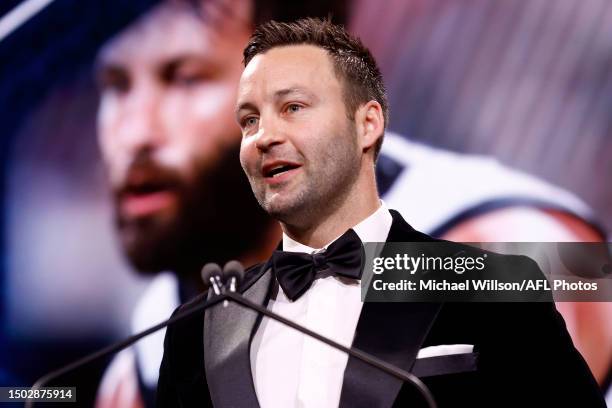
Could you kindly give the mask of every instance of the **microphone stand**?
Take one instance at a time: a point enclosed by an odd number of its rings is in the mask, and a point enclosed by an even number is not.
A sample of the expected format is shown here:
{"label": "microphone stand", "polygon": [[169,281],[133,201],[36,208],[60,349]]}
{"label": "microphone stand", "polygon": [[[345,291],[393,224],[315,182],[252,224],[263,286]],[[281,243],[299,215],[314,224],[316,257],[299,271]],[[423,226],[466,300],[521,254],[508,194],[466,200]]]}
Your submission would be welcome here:
{"label": "microphone stand", "polygon": [[[221,282],[219,269],[217,265],[214,269],[209,269],[205,281],[209,281],[214,291],[214,295],[204,302],[179,313],[169,319],[124,340],[113,344],[45,375],[41,377],[33,384],[32,388],[37,389],[52,380],[91,362],[119,351],[133,344],[142,338],[152,333],[189,316],[195,313],[206,309],[222,302],[226,305],[226,301],[231,300],[242,306],[262,314],[291,328],[320,341],[334,348],[342,351],[400,380],[413,384],[420,392],[430,408],[437,408],[434,398],[425,384],[415,375],[392,365],[374,356],[357,349],[349,348],[304,327],[271,311],[266,308],[247,299],[236,291],[237,281],[242,278],[243,270],[233,275],[225,273],[229,277],[229,288]],[[33,399],[26,399],[25,408],[31,408],[34,403]],[[237,265],[242,268],[240,264],[236,262],[233,266]]]}

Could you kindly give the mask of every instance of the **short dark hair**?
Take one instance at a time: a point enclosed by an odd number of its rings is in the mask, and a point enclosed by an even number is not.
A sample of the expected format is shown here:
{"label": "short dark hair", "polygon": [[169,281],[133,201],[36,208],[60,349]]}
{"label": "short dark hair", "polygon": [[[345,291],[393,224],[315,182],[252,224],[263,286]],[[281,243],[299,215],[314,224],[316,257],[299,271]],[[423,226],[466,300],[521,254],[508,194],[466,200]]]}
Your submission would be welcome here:
{"label": "short dark hair", "polygon": [[[385,129],[388,122],[388,105],[386,91],[381,73],[374,58],[369,51],[358,38],[352,36],[340,25],[333,24],[329,19],[307,18],[288,23],[271,21],[258,26],[255,30],[243,52],[245,66],[257,55],[276,47],[291,45],[308,44],[317,46],[327,51],[333,60],[335,74],[344,82],[343,91],[346,108],[350,119],[354,119],[354,115],[358,107],[372,100],[377,101],[382,107]],[[374,149],[374,160],[376,161],[381,148],[384,134],[384,130]]]}

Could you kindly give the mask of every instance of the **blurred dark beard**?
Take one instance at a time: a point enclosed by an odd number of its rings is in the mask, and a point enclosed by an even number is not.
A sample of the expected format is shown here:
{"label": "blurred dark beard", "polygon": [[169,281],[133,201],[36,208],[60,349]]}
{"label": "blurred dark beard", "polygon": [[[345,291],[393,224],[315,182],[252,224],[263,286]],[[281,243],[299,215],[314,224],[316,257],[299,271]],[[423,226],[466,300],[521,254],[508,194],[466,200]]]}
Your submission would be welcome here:
{"label": "blurred dark beard", "polygon": [[220,157],[215,168],[199,164],[194,182],[187,182],[174,172],[149,163],[164,179],[173,181],[179,196],[178,208],[173,217],[167,218],[153,216],[130,220],[123,219],[119,216],[117,221],[125,253],[135,269],[146,274],[153,274],[162,271],[172,271],[183,277],[198,279],[201,267],[208,262],[215,262],[222,265],[229,260],[238,258],[246,252],[252,252],[268,243],[262,243],[262,236],[271,225],[271,219],[259,206],[251,190],[247,179],[239,163],[239,144]]}

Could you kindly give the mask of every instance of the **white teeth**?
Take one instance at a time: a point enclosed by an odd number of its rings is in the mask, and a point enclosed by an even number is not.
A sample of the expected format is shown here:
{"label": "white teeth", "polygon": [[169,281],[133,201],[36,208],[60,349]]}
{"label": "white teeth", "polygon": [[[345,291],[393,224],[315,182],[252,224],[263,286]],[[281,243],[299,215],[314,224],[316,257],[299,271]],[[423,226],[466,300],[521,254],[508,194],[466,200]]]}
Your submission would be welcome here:
{"label": "white teeth", "polygon": [[290,169],[286,166],[284,165],[280,165],[276,167],[271,169],[269,172],[270,173],[275,173],[270,176],[268,176],[273,178],[283,173]]}

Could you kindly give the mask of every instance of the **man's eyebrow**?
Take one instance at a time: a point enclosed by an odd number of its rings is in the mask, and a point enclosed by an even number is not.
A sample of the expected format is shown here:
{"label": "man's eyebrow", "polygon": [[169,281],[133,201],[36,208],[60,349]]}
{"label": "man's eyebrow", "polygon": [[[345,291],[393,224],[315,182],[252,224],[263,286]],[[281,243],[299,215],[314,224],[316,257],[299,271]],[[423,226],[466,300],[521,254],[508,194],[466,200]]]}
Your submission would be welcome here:
{"label": "man's eyebrow", "polygon": [[215,68],[219,65],[219,61],[209,55],[203,55],[193,52],[182,52],[167,56],[158,60],[157,65],[164,66],[175,69],[184,64],[193,63],[201,65],[207,67],[211,67]]}
{"label": "man's eyebrow", "polygon": [[235,112],[237,119],[239,119],[239,117],[240,111],[244,110],[251,111],[257,111],[257,109],[255,105],[251,102],[246,101],[241,103],[236,107]]}
{"label": "man's eyebrow", "polygon": [[162,77],[167,77],[175,73],[180,67],[192,64],[194,66],[200,71],[209,73],[217,69],[217,62],[205,57],[193,54],[185,53],[163,59],[157,63],[157,70]]}
{"label": "man's eyebrow", "polygon": [[93,63],[93,72],[95,81],[99,83],[104,77],[104,76],[109,74],[113,75],[125,73],[129,71],[128,67],[121,58],[117,58],[113,53],[106,49],[102,49],[95,57]]}
{"label": "man's eyebrow", "polygon": [[[282,99],[284,97],[289,96],[294,94],[303,95],[312,98],[316,98],[315,94],[301,87],[290,87],[278,90],[274,92],[273,97],[276,100]],[[254,111],[258,111],[257,107],[251,102],[246,101],[238,104],[235,110],[236,117],[239,119],[239,115],[241,110]]]}
{"label": "man's eyebrow", "polygon": [[274,99],[280,99],[286,96],[293,94],[301,94],[310,97],[314,97],[314,94],[307,90],[301,87],[297,86],[296,87],[292,87],[281,89],[275,92],[274,95]]}
{"label": "man's eyebrow", "polygon": [[121,67],[122,64],[118,61],[116,61],[111,52],[107,48],[103,47],[101,51],[96,55],[93,62],[93,66],[94,72],[98,72],[106,69],[109,67],[116,68]]}
{"label": "man's eyebrow", "polygon": [[110,70],[119,70],[123,69],[123,68],[122,64],[118,63],[115,62],[110,60],[101,59],[99,60],[95,60],[93,66],[94,72],[98,72]]}

